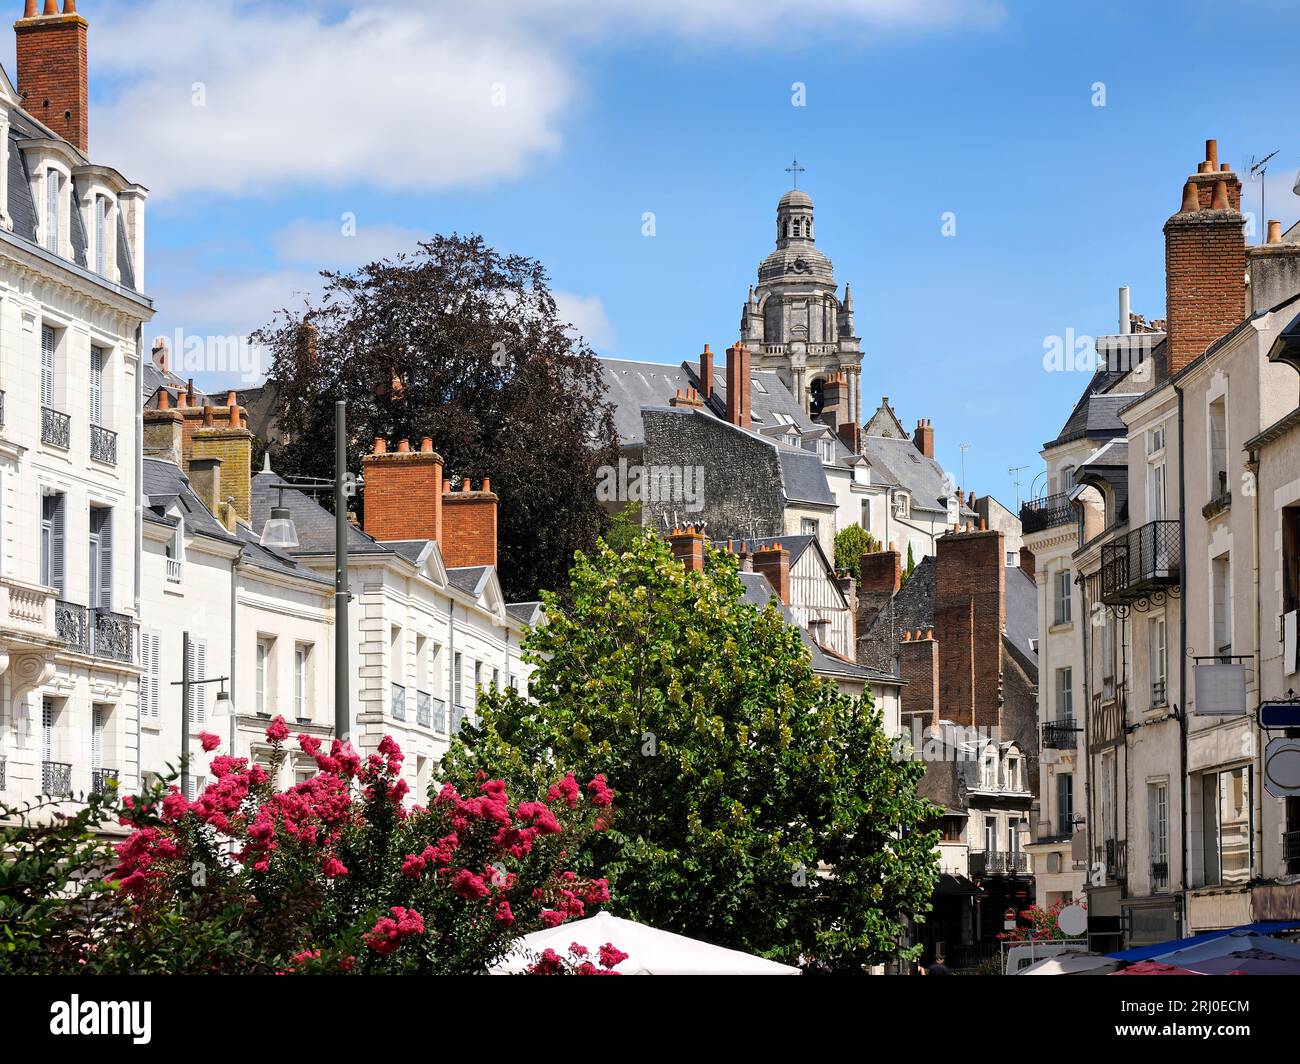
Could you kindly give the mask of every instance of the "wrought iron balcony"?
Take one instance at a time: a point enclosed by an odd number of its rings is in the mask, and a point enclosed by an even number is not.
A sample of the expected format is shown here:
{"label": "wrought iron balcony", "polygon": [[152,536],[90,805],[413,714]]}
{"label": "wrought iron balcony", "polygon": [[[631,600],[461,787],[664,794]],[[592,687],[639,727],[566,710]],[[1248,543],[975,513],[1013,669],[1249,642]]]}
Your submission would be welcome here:
{"label": "wrought iron balcony", "polygon": [[1127,855],[1126,844],[1125,840],[1107,839],[1103,844],[1094,847],[1095,861],[1103,866],[1103,872],[1108,882],[1127,881]]}
{"label": "wrought iron balcony", "polygon": [[1152,890],[1164,890],[1168,888],[1169,872],[1169,866],[1167,861],[1159,861],[1151,864],[1150,874]]}
{"label": "wrought iron balcony", "polygon": [[61,797],[71,796],[72,791],[71,782],[72,764],[49,761],[42,761],[42,793],[50,796]]}
{"label": "wrought iron balcony", "polygon": [[394,683],[391,686],[391,714],[394,719],[404,721],[406,720],[406,692],[404,686]]}
{"label": "wrought iron balcony", "polygon": [[1287,863],[1287,874],[1295,874],[1300,873],[1300,830],[1284,832],[1283,837],[1283,858]]}
{"label": "wrought iron balcony", "polygon": [[68,649],[80,653],[88,653],[90,648],[90,639],[87,612],[86,607],[59,599],[55,605],[55,625],[57,637],[67,644]]}
{"label": "wrought iron balcony", "polygon": [[117,457],[117,434],[112,431],[101,426],[92,424],[90,428],[90,457],[99,462],[111,465],[116,465]]}
{"label": "wrought iron balcony", "polygon": [[93,656],[129,663],[133,661],[134,643],[134,625],[130,618],[105,609],[96,609],[91,612],[91,644],[90,651]]}
{"label": "wrought iron balcony", "polygon": [[1078,729],[1072,717],[1060,721],[1044,723],[1042,741],[1043,747],[1047,749],[1066,750],[1076,750]]}
{"label": "wrought iron balcony", "polygon": [[1108,605],[1124,605],[1150,598],[1180,584],[1181,562],[1180,522],[1176,521],[1155,521],[1139,527],[1113,543],[1103,545],[1101,552],[1101,600]]}
{"label": "wrought iron balcony", "polygon": [[117,788],[119,776],[118,770],[109,768],[92,769],[91,778],[91,788],[93,794],[105,794]]}
{"label": "wrought iron balcony", "polygon": [[1076,519],[1075,514],[1067,493],[1058,493],[1022,503],[1020,514],[1023,533],[1028,534],[1074,523]]}
{"label": "wrought iron balcony", "polygon": [[1002,851],[978,851],[969,853],[969,867],[971,876],[994,875],[1018,875],[1028,873],[1028,855],[1022,851]]}
{"label": "wrought iron balcony", "polygon": [[50,407],[42,407],[42,443],[57,447],[67,451],[70,447],[70,427],[71,419],[69,415],[56,410]]}

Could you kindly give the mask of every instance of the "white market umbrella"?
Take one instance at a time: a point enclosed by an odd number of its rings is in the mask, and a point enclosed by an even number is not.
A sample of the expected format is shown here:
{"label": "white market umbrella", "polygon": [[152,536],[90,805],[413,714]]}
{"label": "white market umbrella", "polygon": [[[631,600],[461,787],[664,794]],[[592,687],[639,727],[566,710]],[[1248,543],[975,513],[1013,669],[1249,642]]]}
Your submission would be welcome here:
{"label": "white market umbrella", "polygon": [[1123,966],[1123,962],[1099,954],[1086,952],[1067,952],[1045,958],[1019,971],[1017,975],[1057,975],[1106,974]]}
{"label": "white market umbrella", "polygon": [[1300,944],[1278,939],[1248,931],[1234,931],[1199,944],[1149,958],[1164,964],[1195,968],[1195,962],[1217,959],[1239,951],[1254,949],[1263,950],[1286,958],[1300,959]]}
{"label": "white market umbrella", "polygon": [[629,956],[612,970],[622,975],[799,975],[800,969],[738,951],[717,946],[618,917],[602,911],[595,916],[529,934],[518,940],[509,954],[490,969],[491,974],[521,974],[547,948],[567,957],[570,944],[575,942],[589,950],[588,959],[598,964],[598,950],[608,942]]}

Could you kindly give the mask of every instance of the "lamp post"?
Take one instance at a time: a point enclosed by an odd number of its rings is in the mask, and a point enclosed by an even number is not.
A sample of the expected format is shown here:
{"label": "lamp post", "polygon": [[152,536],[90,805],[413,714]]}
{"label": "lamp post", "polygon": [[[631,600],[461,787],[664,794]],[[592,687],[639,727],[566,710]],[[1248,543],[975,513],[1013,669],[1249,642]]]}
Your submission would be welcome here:
{"label": "lamp post", "polygon": [[348,524],[346,499],[350,493],[347,472],[346,437],[346,401],[335,402],[335,474],[333,479],[282,476],[277,506],[271,509],[270,517],[264,525],[260,540],[263,546],[279,549],[290,549],[300,544],[290,510],[283,506],[283,490],[288,487],[308,492],[333,491],[335,511],[335,682],[334,735],[343,743],[350,739],[349,649],[347,536]]}
{"label": "lamp post", "polygon": [[187,630],[183,633],[182,646],[182,680],[172,682],[171,686],[181,686],[182,692],[181,760],[180,765],[181,792],[188,800],[189,796],[190,709],[190,689],[194,686],[201,686],[210,683],[221,683],[222,688],[217,697],[219,701],[227,702],[227,712],[233,714],[233,703],[224,686],[229,680],[228,676],[195,679],[191,679],[191,639]]}

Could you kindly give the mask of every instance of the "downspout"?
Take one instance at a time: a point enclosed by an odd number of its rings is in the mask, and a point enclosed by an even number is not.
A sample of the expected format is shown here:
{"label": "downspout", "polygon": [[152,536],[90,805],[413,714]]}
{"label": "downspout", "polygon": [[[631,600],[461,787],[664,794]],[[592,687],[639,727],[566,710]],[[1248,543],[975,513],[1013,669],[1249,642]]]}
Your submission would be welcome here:
{"label": "downspout", "polygon": [[[144,660],[141,650],[142,631],[140,624],[142,612],[142,539],[143,487],[143,413],[144,405],[143,386],[140,378],[143,366],[143,323],[137,325],[135,340],[138,372],[135,389],[135,426],[137,434],[133,458],[135,472],[133,576],[134,604],[136,623],[136,662]],[[137,787],[142,787],[142,709],[139,696],[139,684],[137,680],[137,703],[135,717],[135,746]]]}
{"label": "downspout", "polygon": [[[1260,578],[1260,516],[1258,482],[1258,456],[1252,451],[1248,456],[1247,469],[1254,485],[1251,498],[1253,560],[1252,579],[1253,601],[1255,605],[1252,615],[1254,658],[1256,681],[1256,719],[1258,719],[1258,708],[1262,700],[1262,651],[1261,646],[1262,626],[1260,616],[1262,609]],[[1250,784],[1253,796],[1255,826],[1252,850],[1252,879],[1264,876],[1263,850],[1262,753],[1257,731],[1252,731],[1252,777]]]}
{"label": "downspout", "polygon": [[229,748],[233,757],[236,747],[237,727],[236,675],[238,655],[237,620],[238,579],[242,558],[242,546],[240,555],[232,560],[231,571],[230,610],[230,662],[229,666],[230,700],[228,704],[231,708],[229,726]]}
{"label": "downspout", "polygon": [[[1189,849],[1189,813],[1190,781],[1188,777],[1188,761],[1187,686],[1187,612],[1185,604],[1180,600],[1180,670],[1179,697],[1181,703],[1178,714],[1180,745],[1180,818],[1182,843],[1180,895],[1182,902],[1179,918],[1179,935],[1184,938],[1188,933]],[[1175,384],[1174,389],[1178,397],[1180,582],[1185,585],[1186,557],[1185,420],[1184,416],[1185,396],[1181,387]]]}
{"label": "downspout", "polygon": [[[1084,774],[1085,792],[1085,867],[1090,873],[1092,856],[1094,852],[1094,820],[1092,803],[1093,781],[1093,761],[1090,746],[1091,727],[1090,718],[1090,623],[1086,620],[1090,615],[1087,593],[1087,582],[1082,573],[1075,577],[1075,584],[1080,588],[1083,610],[1080,619],[1082,634],[1083,664],[1082,673],[1084,756],[1086,763],[1086,770]],[[1085,872],[1085,893],[1091,875]]]}

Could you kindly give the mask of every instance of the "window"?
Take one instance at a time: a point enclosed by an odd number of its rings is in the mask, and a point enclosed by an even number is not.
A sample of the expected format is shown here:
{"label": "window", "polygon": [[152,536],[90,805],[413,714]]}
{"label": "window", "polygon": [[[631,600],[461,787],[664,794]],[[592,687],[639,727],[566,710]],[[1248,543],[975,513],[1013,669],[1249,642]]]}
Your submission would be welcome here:
{"label": "window", "polygon": [[988,852],[995,852],[998,848],[998,825],[995,816],[986,816],[984,823],[984,834],[985,850]]}
{"label": "window", "polygon": [[110,609],[112,604],[112,574],[113,570],[112,509],[94,507],[90,511],[89,534],[89,604],[92,609]]}
{"label": "window", "polygon": [[1169,826],[1168,785],[1166,781],[1148,784],[1148,825],[1149,851],[1151,863],[1151,886],[1153,891],[1163,891],[1169,888]]}
{"label": "window", "polygon": [[483,664],[481,660],[475,660],[474,665],[474,706],[477,708],[479,701],[479,694],[482,687],[483,679]]}
{"label": "window", "polygon": [[61,208],[63,184],[62,176],[58,171],[51,169],[46,172],[45,239],[45,249],[56,254],[61,253]]}
{"label": "window", "polygon": [[184,554],[184,526],[183,519],[177,518],[177,523],[168,542],[165,546],[166,570],[166,578],[168,582],[179,583],[182,579],[182,562]]}
{"label": "window", "polygon": [[819,521],[815,519],[805,517],[801,519],[801,534],[816,537],[819,532]]}
{"label": "window", "polygon": [[1068,772],[1056,774],[1056,831],[1059,836],[1070,836],[1073,832],[1073,774]]}
{"label": "window", "polygon": [[1104,700],[1109,701],[1116,697],[1116,627],[1113,616],[1109,611],[1103,609],[1100,613],[1100,632],[1102,695]]}
{"label": "window", "polygon": [[269,638],[259,638],[257,642],[256,663],[256,695],[255,710],[260,715],[270,716],[273,694],[272,688],[273,680],[273,648],[274,640]]}
{"label": "window", "polygon": [[1209,404],[1209,423],[1210,469],[1211,479],[1209,490],[1210,499],[1227,494],[1227,462],[1228,430],[1226,404],[1226,396],[1222,396]]}
{"label": "window", "polygon": [[390,682],[400,686],[405,686],[405,675],[403,647],[403,629],[398,626],[392,626],[390,633]]}
{"label": "window", "polygon": [[103,393],[105,353],[103,348],[93,345],[90,350],[90,374],[89,385],[90,407],[90,420],[92,425],[103,427]]}
{"label": "window", "polygon": [[1018,554],[1014,551],[1006,551],[1006,567],[1017,567],[1019,563]]}
{"label": "window", "polygon": [[143,630],[141,634],[141,659],[142,673],[140,681],[140,716],[158,720],[161,685],[161,633],[157,630]]}
{"label": "window", "polygon": [[44,407],[53,407],[55,399],[55,368],[57,344],[57,335],[55,329],[49,326],[42,326],[41,373],[41,402]]}
{"label": "window", "polygon": [[294,679],[294,692],[295,714],[298,721],[307,721],[311,715],[308,697],[310,645],[300,643],[295,646]]}
{"label": "window", "polygon": [[91,752],[91,767],[92,771],[104,768],[103,761],[104,745],[107,710],[105,706],[97,704],[92,707]]}
{"label": "window", "polygon": [[496,668],[492,668],[492,677],[491,684],[493,692],[499,690],[499,670]]}
{"label": "window", "polygon": [[1244,766],[1202,776],[1204,886],[1244,884],[1250,880],[1251,858],[1250,815],[1250,769]]}
{"label": "window", "polygon": [[1231,655],[1233,639],[1230,554],[1226,553],[1212,560],[1213,623],[1213,636],[1215,653],[1224,657],[1225,661]]}
{"label": "window", "polygon": [[452,675],[453,693],[453,704],[458,707],[463,706],[463,673],[462,656],[461,652],[454,652],[453,657],[453,671]]}
{"label": "window", "polygon": [[[1114,751],[1107,751],[1102,754],[1100,780],[1101,818],[1102,840],[1108,842],[1116,839],[1115,774],[1115,760]],[[1114,874],[1114,869],[1107,869],[1108,874]]]}
{"label": "window", "polygon": [[987,790],[997,790],[998,762],[998,754],[995,746],[988,746],[983,756],[981,766],[981,788]]}
{"label": "window", "polygon": [[1153,521],[1164,520],[1166,516],[1166,467],[1162,458],[1160,461],[1151,463],[1148,468],[1147,487],[1148,520]]}
{"label": "window", "polygon": [[65,496],[60,493],[42,496],[41,552],[41,581],[45,586],[55,588],[58,598],[63,598],[65,591],[64,545],[65,541]]}
{"label": "window", "polygon": [[1151,707],[1167,705],[1167,656],[1166,623],[1164,616],[1152,617],[1148,622],[1148,655],[1151,691]]}
{"label": "window", "polygon": [[1300,504],[1283,508],[1281,516],[1281,524],[1283,536],[1283,610],[1288,612],[1300,609]]}
{"label": "window", "polygon": [[1021,768],[1021,759],[1017,756],[1010,756],[1006,763],[1006,786],[1008,790],[1019,791],[1023,790]]}
{"label": "window", "polygon": [[1064,667],[1055,669],[1056,713],[1056,720],[1063,723],[1072,722],[1074,718],[1072,696],[1072,667]]}
{"label": "window", "polygon": [[192,639],[190,640],[189,701],[188,712],[191,725],[202,725],[206,719],[206,704],[207,698],[206,685],[193,682],[206,678],[207,650],[207,641]]}
{"label": "window", "polygon": [[867,531],[871,531],[871,512],[870,501],[864,499],[861,503],[861,510],[860,525],[863,530]]}
{"label": "window", "polygon": [[1069,624],[1072,619],[1072,594],[1071,569],[1062,569],[1056,574],[1055,583],[1055,624]]}
{"label": "window", "polygon": [[1147,450],[1148,456],[1152,456],[1164,451],[1165,447],[1165,430],[1163,426],[1155,428],[1148,432],[1147,437]]}
{"label": "window", "polygon": [[833,440],[826,439],[819,442],[820,454],[822,462],[826,464],[833,464],[835,459],[835,450]]}
{"label": "window", "polygon": [[415,643],[415,683],[418,691],[428,692],[428,642],[427,637],[417,633]]}
{"label": "window", "polygon": [[895,497],[895,517],[905,519],[909,517],[909,501],[907,495],[901,494]]}

